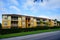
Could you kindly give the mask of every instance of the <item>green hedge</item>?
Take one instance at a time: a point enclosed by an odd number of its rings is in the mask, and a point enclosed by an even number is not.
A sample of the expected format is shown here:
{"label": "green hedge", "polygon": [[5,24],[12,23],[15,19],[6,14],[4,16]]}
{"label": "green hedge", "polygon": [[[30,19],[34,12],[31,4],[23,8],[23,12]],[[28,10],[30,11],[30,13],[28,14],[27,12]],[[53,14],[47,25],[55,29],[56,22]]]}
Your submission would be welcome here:
{"label": "green hedge", "polygon": [[1,35],[6,34],[16,33],[21,32],[25,32],[38,30],[42,30],[49,29],[53,29],[60,28],[60,26],[49,27],[47,26],[38,26],[34,28],[21,28],[13,27],[10,29],[0,29],[0,33]]}

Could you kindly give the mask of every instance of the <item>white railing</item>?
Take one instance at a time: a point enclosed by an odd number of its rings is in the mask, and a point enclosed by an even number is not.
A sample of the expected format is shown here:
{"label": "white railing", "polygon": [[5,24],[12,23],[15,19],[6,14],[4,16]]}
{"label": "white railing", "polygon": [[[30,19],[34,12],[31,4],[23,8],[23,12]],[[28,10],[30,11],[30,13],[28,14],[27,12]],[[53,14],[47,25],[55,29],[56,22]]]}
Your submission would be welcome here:
{"label": "white railing", "polygon": [[11,24],[11,26],[18,26],[18,24]]}
{"label": "white railing", "polygon": [[11,18],[13,19],[10,20],[17,21],[19,20],[17,19]]}

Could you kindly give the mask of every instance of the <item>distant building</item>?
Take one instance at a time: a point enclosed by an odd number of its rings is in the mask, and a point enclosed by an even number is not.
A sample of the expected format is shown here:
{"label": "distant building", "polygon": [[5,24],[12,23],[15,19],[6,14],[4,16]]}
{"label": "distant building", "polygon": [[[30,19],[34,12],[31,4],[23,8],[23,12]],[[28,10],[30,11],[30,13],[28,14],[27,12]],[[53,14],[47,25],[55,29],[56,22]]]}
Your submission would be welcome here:
{"label": "distant building", "polygon": [[[4,29],[13,27],[24,28],[30,28],[40,26],[49,26],[50,27],[57,26],[57,21],[51,20],[53,19],[43,18],[30,16],[21,15],[13,14],[2,14],[2,28]],[[58,25],[59,25],[59,24],[58,23]]]}

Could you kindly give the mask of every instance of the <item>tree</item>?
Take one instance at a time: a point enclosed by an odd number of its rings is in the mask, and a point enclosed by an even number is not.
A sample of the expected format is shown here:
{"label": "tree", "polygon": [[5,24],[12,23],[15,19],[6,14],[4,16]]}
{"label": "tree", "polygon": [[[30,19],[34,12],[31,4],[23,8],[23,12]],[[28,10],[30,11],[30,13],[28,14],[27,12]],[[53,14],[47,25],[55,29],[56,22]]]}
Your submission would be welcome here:
{"label": "tree", "polygon": [[2,24],[0,22],[0,30],[2,28]]}
{"label": "tree", "polygon": [[45,24],[44,26],[45,22],[41,19],[40,20],[40,29],[45,29]]}
{"label": "tree", "polygon": [[41,19],[40,21],[41,27],[43,23],[43,22]]}
{"label": "tree", "polygon": [[57,21],[57,19],[54,20]]}
{"label": "tree", "polygon": [[46,26],[49,26],[51,24],[49,23],[51,22],[47,21],[45,22]]}

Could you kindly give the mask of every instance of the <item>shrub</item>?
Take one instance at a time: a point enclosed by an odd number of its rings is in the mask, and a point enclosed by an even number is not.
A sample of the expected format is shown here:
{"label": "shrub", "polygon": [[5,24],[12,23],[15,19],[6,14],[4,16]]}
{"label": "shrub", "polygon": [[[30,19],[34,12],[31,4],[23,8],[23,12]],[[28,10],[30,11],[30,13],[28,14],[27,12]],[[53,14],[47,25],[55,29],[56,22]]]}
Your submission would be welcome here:
{"label": "shrub", "polygon": [[39,30],[51,29],[60,28],[60,26],[49,27],[47,26],[38,26],[34,28],[23,28],[13,27],[10,29],[0,29],[0,34],[4,35],[2,34],[8,34],[21,32],[26,32]]}

